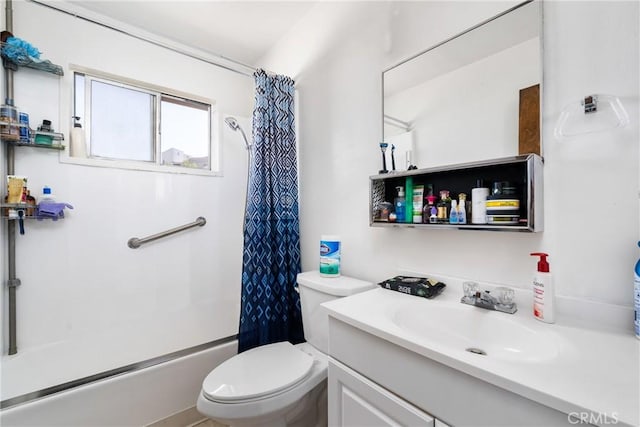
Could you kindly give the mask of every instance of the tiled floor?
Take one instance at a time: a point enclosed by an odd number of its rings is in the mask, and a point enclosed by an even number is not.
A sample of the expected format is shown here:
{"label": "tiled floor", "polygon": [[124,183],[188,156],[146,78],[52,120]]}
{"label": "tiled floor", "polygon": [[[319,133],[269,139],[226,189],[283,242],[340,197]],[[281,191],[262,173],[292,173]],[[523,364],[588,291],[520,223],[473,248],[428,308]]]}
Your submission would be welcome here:
{"label": "tiled floor", "polygon": [[208,419],[197,423],[189,427],[226,427],[225,425],[221,424],[218,423],[212,420]]}
{"label": "tiled floor", "polygon": [[198,413],[195,407],[192,407],[171,416],[148,425],[145,427],[229,427],[205,418],[202,414]]}

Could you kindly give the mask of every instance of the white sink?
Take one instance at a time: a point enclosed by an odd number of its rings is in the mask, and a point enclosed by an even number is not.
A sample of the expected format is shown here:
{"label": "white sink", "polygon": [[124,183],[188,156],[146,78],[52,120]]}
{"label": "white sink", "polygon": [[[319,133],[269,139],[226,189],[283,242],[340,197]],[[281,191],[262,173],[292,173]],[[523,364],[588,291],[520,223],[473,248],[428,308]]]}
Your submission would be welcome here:
{"label": "white sink", "polygon": [[533,329],[511,318],[512,315],[461,304],[457,305],[446,303],[423,305],[407,304],[396,308],[391,314],[393,323],[419,342],[428,341],[432,344],[444,346],[457,351],[474,353],[480,358],[489,358],[519,362],[538,362],[553,359],[558,355],[558,346],[555,337],[542,331]]}

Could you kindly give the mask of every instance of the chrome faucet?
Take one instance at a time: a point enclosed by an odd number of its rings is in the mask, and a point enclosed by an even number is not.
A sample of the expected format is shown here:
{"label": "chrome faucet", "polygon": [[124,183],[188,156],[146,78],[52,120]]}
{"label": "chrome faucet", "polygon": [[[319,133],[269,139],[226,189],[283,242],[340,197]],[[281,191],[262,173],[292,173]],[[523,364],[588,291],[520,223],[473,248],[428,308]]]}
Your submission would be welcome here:
{"label": "chrome faucet", "polygon": [[516,312],[517,308],[516,304],[513,300],[514,294],[514,290],[509,288],[503,287],[497,288],[498,298],[494,297],[489,290],[482,291],[478,288],[478,284],[474,282],[463,282],[463,288],[465,295],[461,298],[461,302],[467,304],[490,310],[493,310],[512,314]]}

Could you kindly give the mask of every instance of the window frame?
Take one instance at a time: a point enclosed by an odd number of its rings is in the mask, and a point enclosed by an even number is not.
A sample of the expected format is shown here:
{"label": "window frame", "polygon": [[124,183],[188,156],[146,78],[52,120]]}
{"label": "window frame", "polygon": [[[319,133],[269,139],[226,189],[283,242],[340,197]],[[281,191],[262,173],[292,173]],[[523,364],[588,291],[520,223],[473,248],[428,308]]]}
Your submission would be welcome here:
{"label": "window frame", "polygon": [[[75,116],[75,92],[76,74],[84,74],[84,112],[79,112],[87,143],[87,152],[90,153],[90,107],[91,95],[90,90],[91,80],[145,93],[155,96],[153,104],[153,146],[152,161],[122,159],[103,157],[93,157],[81,158],[71,156],[67,149],[62,152],[60,158],[61,162],[89,166],[168,173],[172,173],[207,176],[223,176],[220,167],[221,163],[220,136],[220,116],[217,109],[217,104],[214,100],[168,88],[76,65],[70,64],[70,116]],[[205,169],[162,164],[161,141],[160,131],[162,119],[160,106],[163,99],[169,102],[180,100],[209,107],[209,142],[208,146],[209,168]],[[69,121],[69,132],[72,127],[73,120]]]}

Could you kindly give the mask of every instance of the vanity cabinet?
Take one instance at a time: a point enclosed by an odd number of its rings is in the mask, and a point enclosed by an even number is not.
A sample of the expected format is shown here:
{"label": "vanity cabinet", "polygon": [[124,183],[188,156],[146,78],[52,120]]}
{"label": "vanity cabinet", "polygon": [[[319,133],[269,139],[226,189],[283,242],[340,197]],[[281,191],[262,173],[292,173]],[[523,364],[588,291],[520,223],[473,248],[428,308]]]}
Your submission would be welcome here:
{"label": "vanity cabinet", "polygon": [[[407,171],[379,174],[370,177],[370,225],[376,227],[402,227],[444,229],[463,229],[538,232],[543,231],[543,159],[536,154],[528,154],[497,159]],[[408,177],[412,178],[413,186],[424,185],[426,190],[421,202],[424,204],[427,186],[431,186],[437,203],[440,190],[449,190],[452,199],[457,199],[459,192],[467,195],[466,204],[468,208],[472,203],[471,190],[476,187],[478,179],[483,181],[485,187],[491,189],[494,182],[499,183],[509,182],[509,185],[515,188],[515,194],[507,198],[519,199],[519,222],[510,225],[492,224],[472,224],[472,213],[467,213],[467,224],[436,223],[390,222],[380,218],[380,208],[384,202],[393,203],[398,194],[396,188],[401,187],[405,189]],[[411,195],[406,195],[405,204],[406,213],[412,211]]]}
{"label": "vanity cabinet", "polygon": [[335,360],[330,360],[328,368],[329,375],[328,396],[330,409],[329,414],[328,424],[332,426],[391,426],[398,425],[435,427],[433,417],[407,402],[399,398],[383,388]]}
{"label": "vanity cabinet", "polygon": [[[330,316],[329,327],[329,425],[346,427],[360,425],[376,426],[387,425],[466,426],[521,427],[534,425],[545,426],[574,426],[567,414],[484,381],[480,378],[459,371]],[[423,420],[405,423],[404,419]],[[510,381],[504,378],[505,385]]]}

